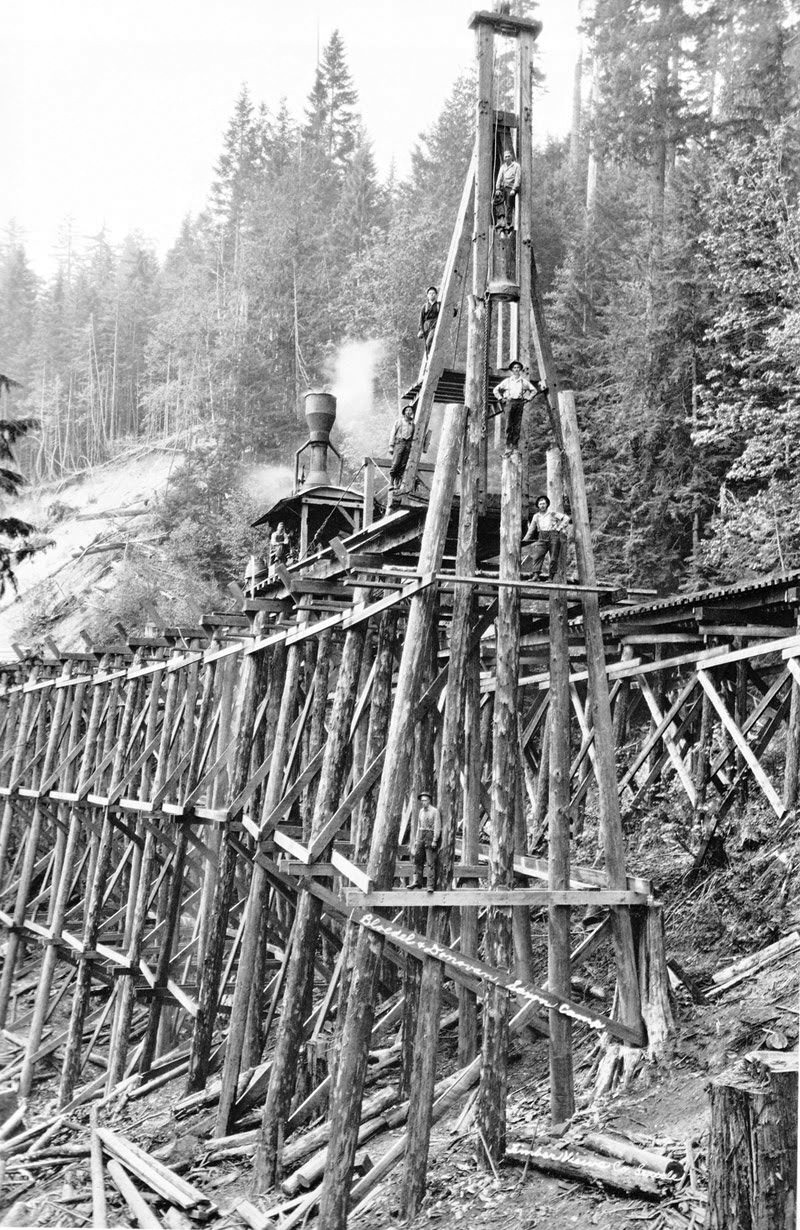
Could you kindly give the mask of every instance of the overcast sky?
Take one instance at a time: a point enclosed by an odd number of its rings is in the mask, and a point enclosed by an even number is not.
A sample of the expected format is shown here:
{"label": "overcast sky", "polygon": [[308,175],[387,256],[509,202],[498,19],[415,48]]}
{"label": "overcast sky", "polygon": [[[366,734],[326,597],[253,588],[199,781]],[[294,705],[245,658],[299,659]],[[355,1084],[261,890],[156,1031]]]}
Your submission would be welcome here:
{"label": "overcast sky", "polygon": [[[475,0],[310,0],[295,4],[273,0],[6,0],[0,46],[0,228],[13,218],[21,228],[36,272],[50,273],[59,225],[71,216],[76,237],[95,235],[103,226],[113,244],[135,228],[155,243],[161,255],[175,238],[182,217],[203,208],[226,125],[243,82],[255,100],[275,110],[284,94],[293,113],[299,115],[313,82],[317,51],[336,27],[341,31],[366,127],[372,139],[380,172],[385,175],[393,159],[403,175],[415,137],[433,123],[456,77],[473,59],[473,35],[466,25]],[[538,65],[546,77],[546,92],[537,105],[535,121],[539,134],[563,135],[569,128],[571,82],[576,50],[577,0],[540,0],[537,15],[544,25],[538,43]]]}

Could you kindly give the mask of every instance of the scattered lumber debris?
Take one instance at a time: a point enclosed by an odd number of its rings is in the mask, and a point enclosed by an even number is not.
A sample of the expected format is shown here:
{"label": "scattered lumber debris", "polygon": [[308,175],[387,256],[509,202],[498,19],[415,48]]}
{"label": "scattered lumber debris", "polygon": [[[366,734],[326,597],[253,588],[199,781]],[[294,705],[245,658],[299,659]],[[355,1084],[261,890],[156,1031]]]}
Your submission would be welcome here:
{"label": "scattered lumber debris", "polygon": [[733,964],[726,967],[712,975],[714,986],[706,990],[706,998],[713,998],[724,993],[732,987],[751,977],[760,970],[797,952],[800,947],[800,932],[794,931],[788,935],[757,953],[748,956]]}

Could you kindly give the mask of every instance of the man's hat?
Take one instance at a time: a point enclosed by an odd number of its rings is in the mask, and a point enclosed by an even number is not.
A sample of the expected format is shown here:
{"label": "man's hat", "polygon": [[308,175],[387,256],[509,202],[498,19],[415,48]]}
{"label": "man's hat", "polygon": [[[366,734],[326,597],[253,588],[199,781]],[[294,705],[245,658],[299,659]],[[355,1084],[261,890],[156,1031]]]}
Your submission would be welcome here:
{"label": "man's hat", "polygon": [[522,363],[519,359],[515,359],[510,361],[505,371],[512,371],[517,367],[521,370],[525,370]]}
{"label": "man's hat", "polygon": [[436,286],[432,285],[427,288],[426,293],[430,292],[428,291],[433,291],[438,294],[438,289]]}
{"label": "man's hat", "polygon": [[432,795],[429,790],[423,789],[425,790],[420,791],[417,796],[420,800],[424,798],[432,799]]}
{"label": "man's hat", "polygon": [[546,494],[542,493],[536,497],[536,501],[535,502],[537,506],[541,500],[545,500],[546,504],[550,506],[551,502],[549,498]]}

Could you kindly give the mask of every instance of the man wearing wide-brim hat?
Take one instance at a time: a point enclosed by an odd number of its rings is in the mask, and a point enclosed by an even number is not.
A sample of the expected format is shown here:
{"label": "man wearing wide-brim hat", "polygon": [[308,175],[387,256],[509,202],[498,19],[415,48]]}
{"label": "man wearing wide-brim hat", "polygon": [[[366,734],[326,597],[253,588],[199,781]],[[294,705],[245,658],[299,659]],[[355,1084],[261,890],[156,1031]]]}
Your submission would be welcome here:
{"label": "man wearing wide-brim hat", "polygon": [[424,867],[427,890],[433,892],[435,885],[438,849],[441,842],[441,819],[439,811],[432,803],[432,796],[426,788],[417,794],[421,804],[418,816],[414,853],[415,875],[412,887],[421,888]]}
{"label": "man wearing wide-brim hat", "polygon": [[543,389],[537,387],[525,376],[523,366],[520,360],[516,359],[511,361],[506,370],[509,374],[495,387],[494,397],[507,412],[506,423],[506,449],[514,448],[518,445],[525,402],[531,402]]}

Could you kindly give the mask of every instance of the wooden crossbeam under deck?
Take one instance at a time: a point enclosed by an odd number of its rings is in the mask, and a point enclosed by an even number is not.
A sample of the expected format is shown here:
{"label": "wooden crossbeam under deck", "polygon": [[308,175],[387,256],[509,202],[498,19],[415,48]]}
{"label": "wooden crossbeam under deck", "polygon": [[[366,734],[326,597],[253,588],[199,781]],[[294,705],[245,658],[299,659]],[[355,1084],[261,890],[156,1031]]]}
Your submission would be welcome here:
{"label": "wooden crossbeam under deck", "polygon": [[533,889],[485,889],[463,888],[430,892],[423,889],[397,888],[389,890],[372,890],[367,892],[345,888],[344,897],[347,904],[373,908],[398,908],[430,906],[454,906],[458,907],[483,906],[499,907],[514,906],[542,907],[557,906],[584,906],[588,905],[617,906],[645,905],[652,902],[651,898],[643,894],[627,891],[587,889],[563,890]]}

